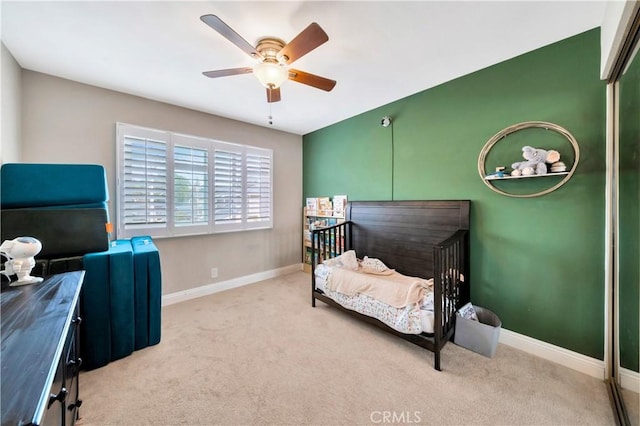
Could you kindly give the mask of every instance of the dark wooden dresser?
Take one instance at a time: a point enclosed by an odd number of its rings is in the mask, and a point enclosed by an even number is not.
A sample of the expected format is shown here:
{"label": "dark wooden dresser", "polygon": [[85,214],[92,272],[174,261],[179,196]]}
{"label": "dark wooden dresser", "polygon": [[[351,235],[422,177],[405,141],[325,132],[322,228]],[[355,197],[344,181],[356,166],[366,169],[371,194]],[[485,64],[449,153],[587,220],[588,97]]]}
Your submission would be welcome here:
{"label": "dark wooden dresser", "polygon": [[0,296],[1,306],[1,351],[0,356],[1,376],[1,425],[74,425],[80,404],[78,378],[81,360],[78,356],[79,340],[79,297],[85,271],[75,271],[51,276],[42,283],[16,287],[3,286]]}

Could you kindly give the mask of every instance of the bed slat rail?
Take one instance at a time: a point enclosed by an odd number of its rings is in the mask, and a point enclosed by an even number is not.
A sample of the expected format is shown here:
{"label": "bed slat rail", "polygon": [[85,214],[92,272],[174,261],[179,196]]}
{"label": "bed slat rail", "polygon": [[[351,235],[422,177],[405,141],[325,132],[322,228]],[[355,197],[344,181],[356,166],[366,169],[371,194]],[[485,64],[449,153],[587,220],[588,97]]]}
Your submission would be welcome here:
{"label": "bed slat rail", "polygon": [[466,289],[465,278],[466,269],[465,265],[464,250],[467,234],[467,230],[459,230],[446,240],[434,246],[433,251],[435,270],[434,283],[441,296],[434,298],[435,323],[440,326],[441,332],[436,334],[448,340],[453,333],[455,326],[455,317],[457,309],[469,301],[468,293]]}
{"label": "bed slat rail", "polygon": [[351,228],[352,224],[349,220],[342,223],[323,228],[315,229],[311,232],[311,264],[312,286],[312,306],[315,307],[315,302],[314,293],[316,288],[315,277],[315,270],[316,266],[324,261],[338,256],[351,248]]}

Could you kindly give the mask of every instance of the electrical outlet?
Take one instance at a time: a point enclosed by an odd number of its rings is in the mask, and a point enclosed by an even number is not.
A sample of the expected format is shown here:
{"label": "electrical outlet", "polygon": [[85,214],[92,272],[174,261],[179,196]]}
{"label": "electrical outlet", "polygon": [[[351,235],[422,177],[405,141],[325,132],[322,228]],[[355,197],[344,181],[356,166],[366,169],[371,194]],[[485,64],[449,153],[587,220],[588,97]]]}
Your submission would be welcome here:
{"label": "electrical outlet", "polygon": [[212,268],[211,269],[211,278],[217,278],[218,276],[218,268],[214,267]]}

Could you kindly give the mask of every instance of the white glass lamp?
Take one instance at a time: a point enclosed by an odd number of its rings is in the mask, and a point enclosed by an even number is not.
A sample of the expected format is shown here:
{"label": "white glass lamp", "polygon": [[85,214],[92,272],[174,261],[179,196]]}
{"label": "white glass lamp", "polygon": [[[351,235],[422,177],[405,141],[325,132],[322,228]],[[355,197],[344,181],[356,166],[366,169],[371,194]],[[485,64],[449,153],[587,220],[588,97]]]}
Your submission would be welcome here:
{"label": "white glass lamp", "polygon": [[268,88],[279,88],[288,78],[289,73],[288,68],[285,64],[270,62],[262,62],[253,67],[253,72],[262,85]]}

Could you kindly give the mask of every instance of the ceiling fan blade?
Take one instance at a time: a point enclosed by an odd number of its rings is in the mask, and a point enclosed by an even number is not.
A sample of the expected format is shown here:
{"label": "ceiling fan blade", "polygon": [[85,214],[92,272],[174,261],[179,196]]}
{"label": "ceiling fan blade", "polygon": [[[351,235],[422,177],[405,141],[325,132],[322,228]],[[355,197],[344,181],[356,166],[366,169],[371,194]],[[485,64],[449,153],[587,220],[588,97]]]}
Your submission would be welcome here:
{"label": "ceiling fan blade", "polygon": [[279,59],[283,59],[288,64],[290,64],[317,47],[328,41],[328,36],[316,22],[311,24],[280,50],[277,55]]}
{"label": "ceiling fan blade", "polygon": [[209,14],[201,16],[201,20],[206,24],[226,38],[250,56],[254,58],[264,59],[264,57],[250,44],[216,15]]}
{"label": "ceiling fan blade", "polygon": [[267,88],[266,90],[268,103],[277,102],[281,101],[281,97],[280,88]]}
{"label": "ceiling fan blade", "polygon": [[250,67],[244,67],[242,68],[237,68],[218,70],[203,72],[203,76],[204,75],[208,77],[213,78],[228,76],[243,74],[252,73],[253,69]]}
{"label": "ceiling fan blade", "polygon": [[288,79],[300,83],[308,85],[319,89],[327,91],[331,91],[336,85],[336,81],[305,72],[293,69],[289,69],[289,75]]}

